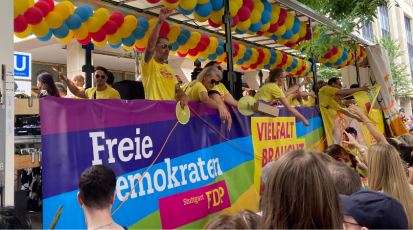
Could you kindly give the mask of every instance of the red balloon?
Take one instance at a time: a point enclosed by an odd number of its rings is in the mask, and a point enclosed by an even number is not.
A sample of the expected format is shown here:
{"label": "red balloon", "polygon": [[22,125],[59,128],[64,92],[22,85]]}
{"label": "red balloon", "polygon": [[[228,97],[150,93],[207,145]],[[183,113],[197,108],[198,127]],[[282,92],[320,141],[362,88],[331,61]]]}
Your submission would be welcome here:
{"label": "red balloon", "polygon": [[253,10],[255,5],[253,1],[254,0],[244,0],[243,2],[243,6],[246,6],[250,11],[251,13]]}
{"label": "red balloon", "polygon": [[116,24],[119,29],[122,25],[124,21],[124,18],[118,14],[114,14],[116,13],[118,12],[116,12],[111,15],[109,20],[114,21]]}
{"label": "red balloon", "polygon": [[285,59],[283,58],[287,59],[288,58],[287,54],[283,53],[282,54],[282,59]]}
{"label": "red balloon", "polygon": [[233,54],[233,57],[236,57],[238,54],[238,50],[235,50]]}
{"label": "red balloon", "polygon": [[121,12],[115,11],[117,12],[112,13],[112,15],[118,15],[122,17],[123,19],[124,17],[124,16]]}
{"label": "red balloon", "polygon": [[161,26],[160,32],[161,31],[163,31],[167,34],[169,34],[170,30],[170,26],[168,22],[164,21]]}
{"label": "red balloon", "polygon": [[278,23],[276,23],[269,26],[271,27],[266,31],[269,33],[273,33],[277,31],[279,27]]}
{"label": "red balloon", "polygon": [[146,46],[145,48],[140,48],[136,46],[135,45],[135,49],[140,52],[142,52],[146,50]]}
{"label": "red balloon", "polygon": [[24,14],[24,16],[27,20],[28,24],[32,25],[36,25],[40,23],[41,22],[43,18],[43,14],[41,10],[39,8],[35,7],[30,7]]}
{"label": "red balloon", "polygon": [[361,58],[364,54],[364,52],[363,48],[360,48],[360,56]]}
{"label": "red balloon", "polygon": [[296,45],[296,43],[292,43],[288,42],[285,44],[284,45],[288,47],[292,47]]}
{"label": "red balloon", "polygon": [[54,5],[55,7],[54,2],[53,0],[38,0],[41,1],[46,2],[49,6],[49,12],[54,10]]}
{"label": "red balloon", "polygon": [[284,65],[287,63],[287,59],[289,58],[284,58],[283,56],[281,64]]}
{"label": "red balloon", "polygon": [[232,42],[234,46],[234,49],[237,50],[239,49],[239,45],[237,43],[233,42]]}
{"label": "red balloon", "polygon": [[326,59],[330,59],[332,55],[332,54],[331,50],[330,52],[326,53],[323,58]]}
{"label": "red balloon", "polygon": [[265,56],[265,54],[262,49],[257,49],[258,53],[259,53],[259,57],[264,58]]}
{"label": "red balloon", "polygon": [[84,39],[82,40],[78,40],[77,38],[77,40],[80,44],[84,45],[88,44],[91,40],[92,36],[93,35],[89,32],[88,36]]}
{"label": "red balloon", "polygon": [[303,65],[300,71],[303,72],[301,71],[305,71],[306,67],[307,66]]}
{"label": "red balloon", "polygon": [[223,62],[227,62],[227,58],[225,57]]}
{"label": "red balloon", "polygon": [[22,33],[23,32],[27,29],[28,25],[27,19],[22,15],[18,15],[14,20],[14,32],[18,33]]}
{"label": "red balloon", "polygon": [[297,75],[301,75],[302,71],[297,71],[296,75],[299,76]]}
{"label": "red balloon", "polygon": [[173,4],[179,1],[180,0],[164,0],[167,2],[171,4]]}
{"label": "red balloon", "polygon": [[261,31],[259,31],[255,34],[259,35],[263,35],[265,33]]}
{"label": "red balloon", "polygon": [[106,36],[106,32],[103,27],[98,31],[96,32],[91,34],[92,39],[97,42],[101,42],[105,40]]}
{"label": "red balloon", "polygon": [[247,70],[249,69],[243,66],[241,66],[241,69],[243,70]]}
{"label": "red balloon", "polygon": [[337,69],[341,69],[343,67],[339,66],[338,65]]}
{"label": "red balloon", "polygon": [[152,4],[155,4],[159,2],[161,0],[145,0],[148,2]]}
{"label": "red balloon", "polygon": [[49,4],[45,3],[47,2],[41,1],[39,1],[35,3],[34,6],[35,7],[39,8],[42,12],[43,13],[43,17],[46,17],[50,11],[50,7]]}
{"label": "red balloon", "polygon": [[351,61],[348,61],[346,65],[347,66],[349,66],[351,63]]}
{"label": "red balloon", "polygon": [[285,19],[287,16],[287,11],[285,9],[281,8],[280,9],[280,15],[279,13],[280,17],[282,15]]}
{"label": "red balloon", "polygon": [[286,17],[280,14],[279,17],[279,19],[277,23],[280,27],[281,26],[285,24]]}
{"label": "red balloon", "polygon": [[237,15],[238,15],[240,21],[245,21],[249,19],[250,15],[251,12],[249,8],[245,6],[242,6],[238,11]]}
{"label": "red balloon", "polygon": [[336,46],[335,48],[334,44],[333,47],[330,51],[332,54],[333,55],[337,54],[338,50]]}
{"label": "red balloon", "polygon": [[215,28],[219,28],[223,23],[222,22],[218,24],[213,22],[211,19],[208,19],[208,22],[211,27]]}
{"label": "red balloon", "polygon": [[[210,40],[208,36],[209,35],[204,35],[206,34],[202,35],[201,36],[201,40],[199,41],[203,41],[206,45],[207,46],[209,46],[210,42]],[[200,52],[202,52],[204,51],[200,51],[202,50],[200,49],[199,48]]]}
{"label": "red balloon", "polygon": [[[201,37],[201,41],[198,43],[197,48],[199,52],[202,52],[206,50],[207,46],[205,42],[203,41],[202,40],[202,35]],[[209,42],[209,39],[208,40]]]}
{"label": "red balloon", "polygon": [[236,25],[239,23],[239,19],[238,15],[234,15],[236,16],[232,17],[233,21],[233,23],[232,27],[238,26]]}
{"label": "red balloon", "polygon": [[165,31],[159,31],[159,37],[164,36],[164,37],[168,35],[167,34]]}
{"label": "red balloon", "polygon": [[262,57],[258,57],[257,60],[256,64],[258,65],[262,64],[263,60],[263,58]]}
{"label": "red balloon", "polygon": [[178,53],[177,51],[178,56],[183,58],[187,56],[188,53],[184,54],[183,54],[178,51]]}
{"label": "red balloon", "polygon": [[195,49],[190,49],[188,52],[189,55],[194,56],[198,55],[199,52],[197,47],[193,48]]}
{"label": "red balloon", "polygon": [[249,68],[254,69],[258,68],[257,67],[257,64],[255,63],[253,64],[251,64]]}
{"label": "red balloon", "polygon": [[111,20],[108,20],[103,26],[104,30],[105,30],[107,35],[112,35],[116,33],[118,28],[117,24],[115,24],[117,23]]}

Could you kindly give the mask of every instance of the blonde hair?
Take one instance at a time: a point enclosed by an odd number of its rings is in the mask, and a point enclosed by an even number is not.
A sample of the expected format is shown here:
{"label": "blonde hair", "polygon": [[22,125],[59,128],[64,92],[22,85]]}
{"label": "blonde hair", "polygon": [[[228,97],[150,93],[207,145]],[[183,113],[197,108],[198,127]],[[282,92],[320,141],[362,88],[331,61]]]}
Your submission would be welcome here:
{"label": "blonde hair", "polygon": [[206,76],[208,77],[216,75],[219,79],[219,81],[221,81],[223,76],[222,75],[221,71],[217,68],[213,66],[211,66],[203,69],[198,75],[196,80],[200,81],[198,82],[203,82],[203,77]]}
{"label": "blonde hair", "polygon": [[76,74],[72,77],[72,81],[76,79],[81,80],[84,82],[85,81],[85,77],[84,79],[83,75],[79,74]]}
{"label": "blonde hair", "polygon": [[387,144],[379,143],[370,147],[368,153],[369,175],[369,189],[381,192],[388,194],[398,200],[402,204],[409,222],[409,229],[413,229],[413,194],[405,175],[403,168],[402,161],[397,150],[392,146]]}

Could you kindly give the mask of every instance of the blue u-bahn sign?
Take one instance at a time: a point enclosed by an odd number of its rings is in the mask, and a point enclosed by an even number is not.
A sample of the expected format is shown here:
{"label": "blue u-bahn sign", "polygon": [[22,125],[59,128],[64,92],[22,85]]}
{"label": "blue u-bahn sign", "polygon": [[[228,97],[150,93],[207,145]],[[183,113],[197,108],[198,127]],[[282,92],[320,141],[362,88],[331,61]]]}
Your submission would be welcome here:
{"label": "blue u-bahn sign", "polygon": [[17,79],[27,80],[31,80],[31,69],[32,65],[31,54],[29,53],[14,52],[14,78]]}

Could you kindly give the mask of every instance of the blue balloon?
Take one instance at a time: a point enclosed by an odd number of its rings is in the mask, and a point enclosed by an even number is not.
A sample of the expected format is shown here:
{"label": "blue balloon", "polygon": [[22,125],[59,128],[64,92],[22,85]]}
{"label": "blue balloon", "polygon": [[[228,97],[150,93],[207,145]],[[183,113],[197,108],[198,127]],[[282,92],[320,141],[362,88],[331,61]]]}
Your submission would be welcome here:
{"label": "blue balloon", "polygon": [[257,32],[261,29],[262,25],[261,21],[259,21],[259,22],[255,24],[251,24],[248,30],[255,33]]}
{"label": "blue balloon", "polygon": [[274,40],[277,40],[282,37],[280,36],[278,36],[274,34],[269,37]]}
{"label": "blue balloon", "polygon": [[290,30],[288,30],[284,33],[285,34],[281,36],[282,38],[287,40],[291,38],[293,36],[293,32],[291,28]]}
{"label": "blue balloon", "polygon": [[343,52],[343,54],[341,58],[344,62],[345,59],[346,61],[348,57],[348,53],[347,52]]}
{"label": "blue balloon", "polygon": [[[242,65],[244,63],[244,59],[242,58],[238,59],[238,60],[236,64],[238,65]],[[211,60],[211,59],[210,58],[210,60]]]}
{"label": "blue balloon", "polygon": [[129,47],[134,45],[136,40],[135,35],[134,37],[133,32],[129,37],[125,38],[122,38],[122,42],[125,46]]}
{"label": "blue balloon", "polygon": [[292,32],[293,30],[293,34],[297,34],[299,32],[300,28],[300,24],[298,24],[294,23],[293,25]]}
{"label": "blue balloon", "polygon": [[265,65],[263,69],[269,69],[271,65],[272,64],[269,64]]}
{"label": "blue balloon", "polygon": [[55,29],[53,29],[53,33],[56,38],[62,39],[67,37],[69,33],[69,28],[67,24],[66,23],[62,23],[62,24],[59,28]]}
{"label": "blue balloon", "polygon": [[179,46],[182,46],[186,44],[188,39],[186,36],[181,33],[177,38],[177,43],[178,41]]}
{"label": "blue balloon", "polygon": [[206,17],[210,15],[212,11],[212,6],[211,2],[207,2],[206,4],[197,4],[195,8],[195,12],[200,16],[202,17]]}
{"label": "blue balloon", "polygon": [[122,44],[122,42],[118,43],[120,44],[113,45],[110,43],[108,43],[111,48],[115,49],[119,48]]}
{"label": "blue balloon", "polygon": [[181,14],[185,15],[189,15],[194,14],[192,13],[196,10],[195,9],[194,7],[192,10],[187,10],[183,9],[180,5],[178,5],[178,9]]}
{"label": "blue balloon", "polygon": [[80,16],[76,14],[70,14],[68,18],[65,21],[65,22],[70,30],[76,30],[80,28],[82,24],[82,20]]}
{"label": "blue balloon", "polygon": [[265,0],[261,0],[261,2],[262,2],[264,6],[264,10],[270,12],[272,12],[273,7],[272,6],[269,2]]}
{"label": "blue balloon", "polygon": [[78,15],[81,18],[82,22],[86,22],[89,18],[90,17],[89,15],[89,11],[86,7],[82,6],[79,7],[78,7],[74,10],[74,14]]}
{"label": "blue balloon", "polygon": [[252,53],[252,51],[250,47],[246,47],[246,52],[244,53],[248,53],[250,56]]}
{"label": "blue balloon", "polygon": [[223,0],[210,0],[210,1],[212,5],[212,9],[213,11],[217,11],[221,10],[224,5],[222,4],[224,4]]}
{"label": "blue balloon", "polygon": [[208,56],[209,61],[210,59],[211,61],[216,59],[217,58],[217,54],[215,53],[211,54]]}
{"label": "blue balloon", "polygon": [[238,34],[244,34],[248,31],[247,30],[241,31],[243,30],[239,30],[237,27],[235,30],[235,32]]}
{"label": "blue balloon", "polygon": [[132,33],[134,36],[136,40],[138,40],[142,39],[145,35],[145,31],[141,26],[137,26],[132,32]]}
{"label": "blue balloon", "polygon": [[249,61],[251,57],[251,54],[247,52],[245,52],[243,57],[244,61]]}
{"label": "blue balloon", "polygon": [[88,10],[89,14],[89,17],[92,17],[93,15],[93,9],[88,5],[83,5],[83,7],[84,7]]}
{"label": "blue balloon", "polygon": [[177,51],[178,47],[179,49],[179,44],[177,40],[176,42],[175,42],[171,44],[172,46],[171,52],[172,51]]}
{"label": "blue balloon", "polygon": [[344,53],[348,53],[348,49],[345,47],[343,47],[343,51],[344,49],[343,53],[346,52]]}
{"label": "blue balloon", "polygon": [[276,62],[276,58],[275,57],[271,57],[270,60],[269,64],[271,65],[275,63]]}
{"label": "blue balloon", "polygon": [[208,59],[203,59],[199,57],[198,56],[198,60],[202,62],[204,62]]}
{"label": "blue balloon", "polygon": [[37,36],[38,40],[45,42],[51,39],[53,34],[53,29],[49,29],[49,31],[47,35],[43,37],[38,37]]}
{"label": "blue balloon", "polygon": [[186,35],[184,36],[188,39],[185,40],[187,40],[191,37],[191,33],[188,29],[184,28],[182,28],[180,32],[180,35]]}
{"label": "blue balloon", "polygon": [[223,39],[217,39],[219,44],[219,46],[223,47],[225,43]]}
{"label": "blue balloon", "polygon": [[219,56],[223,54],[224,52],[224,48],[220,46],[218,46],[216,50],[217,57],[218,56]]}
{"label": "blue balloon", "polygon": [[297,66],[297,62],[294,63],[294,61],[290,67],[291,69],[295,69]]}
{"label": "blue balloon", "polygon": [[141,17],[137,19],[137,26],[141,27],[145,30],[143,31],[146,32],[148,30],[149,26],[148,20],[144,17]]}
{"label": "blue balloon", "polygon": [[341,58],[337,59],[337,60],[334,64],[334,65],[338,65],[337,66],[342,64],[342,59]]}
{"label": "blue balloon", "polygon": [[268,11],[264,10],[261,16],[261,23],[264,24],[268,24],[266,23],[270,22],[271,17],[271,13]]}
{"label": "blue balloon", "polygon": [[333,63],[330,63],[328,62],[324,64],[326,67],[330,67],[333,66]]}
{"label": "blue balloon", "polygon": [[290,67],[289,67],[285,70],[288,74],[288,72],[291,72],[292,68]]}
{"label": "blue balloon", "polygon": [[277,54],[274,49],[271,49],[269,50],[272,56],[276,57],[277,55]]}

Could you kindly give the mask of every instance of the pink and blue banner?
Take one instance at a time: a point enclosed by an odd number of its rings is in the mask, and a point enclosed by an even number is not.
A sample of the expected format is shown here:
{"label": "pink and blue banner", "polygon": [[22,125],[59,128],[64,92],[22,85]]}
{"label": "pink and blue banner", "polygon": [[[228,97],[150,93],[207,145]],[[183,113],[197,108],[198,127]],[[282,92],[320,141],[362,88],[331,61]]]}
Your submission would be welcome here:
{"label": "pink and blue banner", "polygon": [[[48,229],[58,208],[63,204],[63,209],[56,228],[85,229],[86,225],[83,212],[77,201],[78,180],[82,172],[91,165],[104,164],[112,168],[117,176],[115,203],[112,208],[113,212],[130,193],[129,197],[113,216],[116,222],[131,229],[140,228],[170,229],[175,228],[201,228],[212,218],[220,213],[234,214],[243,208],[258,211],[259,194],[254,188],[254,150],[251,135],[251,117],[242,116],[235,108],[229,107],[233,121],[231,131],[227,131],[216,111],[195,101],[188,104],[204,119],[228,139],[248,150],[247,151],[225,140],[192,112],[190,121],[185,125],[178,124],[172,133],[161,154],[133,191],[131,189],[155,159],[177,121],[175,114],[176,101],[122,100],[80,100],[49,97],[40,100],[40,109],[42,128],[43,174],[43,226]],[[305,116],[309,118],[310,126],[306,127],[297,121],[296,126],[297,138],[305,138],[307,147],[317,144],[324,135],[322,131],[320,112],[318,108],[304,108],[297,108]],[[280,116],[291,116],[286,110],[281,109]]]}

